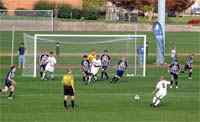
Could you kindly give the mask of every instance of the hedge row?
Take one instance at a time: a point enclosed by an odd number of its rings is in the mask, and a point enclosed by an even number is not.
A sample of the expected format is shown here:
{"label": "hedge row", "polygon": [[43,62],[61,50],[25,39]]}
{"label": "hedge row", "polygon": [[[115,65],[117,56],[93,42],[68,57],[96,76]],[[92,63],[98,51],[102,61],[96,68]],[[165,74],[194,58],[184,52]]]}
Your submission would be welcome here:
{"label": "hedge row", "polygon": [[57,7],[52,3],[51,3],[44,1],[40,1],[38,2],[34,5],[34,9],[37,10],[50,10],[54,9],[55,10],[54,12],[55,16],[59,18],[72,19],[79,19],[94,20],[98,19],[101,15],[99,11],[94,9],[85,9],[79,10],[81,9],[74,8],[69,5],[65,4],[61,4],[57,5]]}

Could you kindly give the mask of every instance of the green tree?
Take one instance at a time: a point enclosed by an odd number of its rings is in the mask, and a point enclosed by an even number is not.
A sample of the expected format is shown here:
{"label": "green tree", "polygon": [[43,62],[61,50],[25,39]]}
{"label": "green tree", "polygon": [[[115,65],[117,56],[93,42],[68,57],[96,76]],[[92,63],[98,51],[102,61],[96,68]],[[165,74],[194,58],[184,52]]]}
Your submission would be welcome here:
{"label": "green tree", "polygon": [[55,6],[53,3],[41,0],[37,2],[34,6],[34,10],[52,10],[56,7]]}
{"label": "green tree", "polygon": [[83,0],[83,9],[98,9],[98,10],[102,9],[105,5],[106,0]]}

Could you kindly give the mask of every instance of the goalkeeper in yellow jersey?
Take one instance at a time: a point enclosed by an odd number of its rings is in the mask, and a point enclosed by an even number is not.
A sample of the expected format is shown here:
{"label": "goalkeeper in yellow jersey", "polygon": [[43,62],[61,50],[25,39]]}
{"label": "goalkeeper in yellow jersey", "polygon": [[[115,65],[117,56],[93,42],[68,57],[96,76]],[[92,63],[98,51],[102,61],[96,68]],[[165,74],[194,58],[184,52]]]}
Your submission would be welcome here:
{"label": "goalkeeper in yellow jersey", "polygon": [[72,73],[72,71],[69,67],[69,70],[68,68],[66,74],[64,74],[62,82],[64,87],[64,106],[66,111],[68,109],[67,102],[71,101],[71,107],[74,108],[75,102],[74,103],[75,98],[74,94],[75,92],[74,81],[74,77]]}
{"label": "goalkeeper in yellow jersey", "polygon": [[88,54],[88,59],[91,64],[96,58],[96,50],[94,48],[91,52],[91,53]]}

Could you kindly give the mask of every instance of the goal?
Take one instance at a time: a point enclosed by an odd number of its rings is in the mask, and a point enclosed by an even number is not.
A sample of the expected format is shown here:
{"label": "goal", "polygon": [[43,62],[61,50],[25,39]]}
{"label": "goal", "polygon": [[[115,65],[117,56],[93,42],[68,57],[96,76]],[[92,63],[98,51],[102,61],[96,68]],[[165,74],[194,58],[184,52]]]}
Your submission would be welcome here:
{"label": "goal", "polygon": [[[25,68],[23,72],[24,76],[30,76],[37,77],[39,68],[38,62],[38,58],[42,50],[46,50],[56,52],[56,44],[60,43],[59,44],[60,53],[59,56],[56,56],[57,60],[56,70],[55,71],[56,75],[62,75],[65,71],[66,67],[70,65],[74,70],[75,74],[80,74],[80,63],[84,54],[88,54],[92,49],[96,50],[98,55],[100,55],[104,52],[102,51],[107,49],[112,59],[111,65],[108,71],[113,75],[115,71],[117,63],[122,57],[126,57],[128,63],[128,67],[126,71],[126,76],[132,77],[133,76],[146,76],[146,47],[146,35],[87,35],[81,34],[77,35],[57,34],[36,34],[32,35],[24,34],[24,43],[27,50]],[[141,56],[140,49],[143,46],[143,53]]]}

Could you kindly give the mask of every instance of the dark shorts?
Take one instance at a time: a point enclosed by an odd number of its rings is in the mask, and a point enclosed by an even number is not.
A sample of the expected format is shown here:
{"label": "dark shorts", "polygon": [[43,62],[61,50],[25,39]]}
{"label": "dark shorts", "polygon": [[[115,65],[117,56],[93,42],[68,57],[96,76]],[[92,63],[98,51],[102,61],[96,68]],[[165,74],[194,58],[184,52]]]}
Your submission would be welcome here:
{"label": "dark shorts", "polygon": [[46,64],[42,64],[44,65],[40,65],[40,70],[45,70],[46,66]]}
{"label": "dark shorts", "polygon": [[178,79],[178,75],[174,73],[171,73],[172,76],[174,80],[177,80]]}
{"label": "dark shorts", "polygon": [[108,66],[102,66],[102,70],[104,71],[108,69]]}
{"label": "dark shorts", "polygon": [[6,79],[5,82],[5,86],[9,87],[8,88],[12,85],[12,81]]}
{"label": "dark shorts", "polygon": [[186,64],[185,67],[186,70],[188,70],[192,69],[192,67]]}
{"label": "dark shorts", "polygon": [[67,96],[74,96],[74,92],[72,86],[64,86],[64,95]]}
{"label": "dark shorts", "polygon": [[83,71],[84,75],[86,75],[87,76],[91,74],[89,71]]}
{"label": "dark shorts", "polygon": [[117,70],[116,75],[120,77],[122,77],[124,73],[124,71],[122,70]]}

